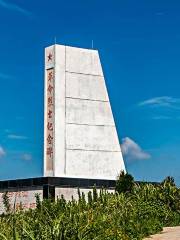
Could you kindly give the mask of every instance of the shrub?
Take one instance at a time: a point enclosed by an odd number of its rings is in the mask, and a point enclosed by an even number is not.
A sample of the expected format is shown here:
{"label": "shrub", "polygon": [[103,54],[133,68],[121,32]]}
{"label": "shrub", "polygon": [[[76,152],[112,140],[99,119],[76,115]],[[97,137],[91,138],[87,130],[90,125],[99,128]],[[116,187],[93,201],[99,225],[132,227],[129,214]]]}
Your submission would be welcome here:
{"label": "shrub", "polygon": [[121,193],[131,193],[133,189],[134,185],[134,180],[133,176],[129,174],[124,172],[123,170],[118,177],[118,178],[116,182],[116,186],[115,188],[116,192]]}

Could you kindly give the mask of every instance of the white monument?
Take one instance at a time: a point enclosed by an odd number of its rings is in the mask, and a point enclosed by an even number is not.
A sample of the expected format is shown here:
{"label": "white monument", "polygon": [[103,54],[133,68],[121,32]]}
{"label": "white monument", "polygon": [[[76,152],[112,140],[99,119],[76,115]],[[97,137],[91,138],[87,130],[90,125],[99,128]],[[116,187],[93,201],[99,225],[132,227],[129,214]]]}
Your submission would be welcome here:
{"label": "white monument", "polygon": [[110,104],[99,56],[97,50],[79,48],[60,45],[53,45],[45,49],[45,105],[44,112],[45,116],[44,133],[44,176],[95,179],[102,179],[115,180],[120,171],[125,169],[120,146]]}
{"label": "white monument", "polygon": [[104,186],[109,192],[114,192],[115,184],[115,180],[120,171],[125,169],[111,108],[107,92],[104,78],[97,50],[92,50],[70,47],[59,45],[53,45],[45,49],[45,105],[44,112],[45,116],[44,127],[44,172],[43,177],[0,181],[0,214],[4,212],[3,197],[4,192],[8,192],[8,195],[12,209],[22,207],[25,209],[36,207],[36,202],[35,193],[39,194],[41,200],[48,198],[56,199],[61,197],[62,195],[68,200],[74,199],[78,199],[77,188],[78,188],[87,195],[95,185],[98,191]]}

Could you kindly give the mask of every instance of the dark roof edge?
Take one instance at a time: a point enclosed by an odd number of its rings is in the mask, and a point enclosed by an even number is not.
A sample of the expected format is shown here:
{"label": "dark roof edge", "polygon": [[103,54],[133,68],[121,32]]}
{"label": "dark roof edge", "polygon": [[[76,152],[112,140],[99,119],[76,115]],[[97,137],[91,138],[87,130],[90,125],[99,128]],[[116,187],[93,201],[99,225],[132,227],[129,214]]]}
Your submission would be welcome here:
{"label": "dark roof edge", "polygon": [[52,185],[58,187],[72,187],[89,188],[95,186],[98,188],[103,188],[101,187],[108,188],[114,188],[115,186],[115,180],[92,179],[76,178],[55,177],[54,177],[40,177],[36,178],[30,178],[24,179],[10,180],[0,181],[0,190],[7,189],[18,188],[22,188],[26,187],[30,188],[40,186],[38,187],[42,187],[44,185]]}

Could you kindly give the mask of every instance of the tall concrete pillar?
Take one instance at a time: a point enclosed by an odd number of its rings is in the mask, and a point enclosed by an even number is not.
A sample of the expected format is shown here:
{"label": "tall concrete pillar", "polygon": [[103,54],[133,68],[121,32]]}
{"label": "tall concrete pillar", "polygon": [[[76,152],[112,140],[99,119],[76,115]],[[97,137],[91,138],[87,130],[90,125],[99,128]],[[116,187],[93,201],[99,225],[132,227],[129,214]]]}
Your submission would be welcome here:
{"label": "tall concrete pillar", "polygon": [[115,179],[121,170],[125,170],[125,168],[117,133],[109,100],[104,77],[99,57],[97,50],[78,48],[60,45],[53,45],[45,49],[45,94],[44,112],[45,116],[44,125],[44,176],[67,177],[75,178],[98,179]]}

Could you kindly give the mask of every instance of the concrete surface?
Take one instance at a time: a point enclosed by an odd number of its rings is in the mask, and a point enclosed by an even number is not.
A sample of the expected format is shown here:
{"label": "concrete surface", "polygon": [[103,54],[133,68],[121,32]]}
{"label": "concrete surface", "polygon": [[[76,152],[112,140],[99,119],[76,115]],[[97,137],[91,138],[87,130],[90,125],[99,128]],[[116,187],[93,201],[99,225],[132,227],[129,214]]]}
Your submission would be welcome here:
{"label": "concrete surface", "polygon": [[162,233],[154,235],[148,238],[144,239],[145,240],[180,240],[180,226],[176,227],[167,227],[163,229]]}

